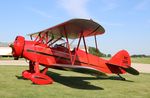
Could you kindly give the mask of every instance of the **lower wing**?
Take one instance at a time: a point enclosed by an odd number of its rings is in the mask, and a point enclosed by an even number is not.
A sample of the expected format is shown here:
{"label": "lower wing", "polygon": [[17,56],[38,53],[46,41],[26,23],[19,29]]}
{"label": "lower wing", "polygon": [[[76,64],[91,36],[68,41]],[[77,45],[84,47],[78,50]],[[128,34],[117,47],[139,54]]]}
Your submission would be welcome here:
{"label": "lower wing", "polygon": [[108,76],[106,74],[94,68],[90,67],[76,65],[72,65],[62,64],[54,64],[56,65],[52,65],[51,68],[62,70],[72,71],[82,73],[88,74],[96,76]]}

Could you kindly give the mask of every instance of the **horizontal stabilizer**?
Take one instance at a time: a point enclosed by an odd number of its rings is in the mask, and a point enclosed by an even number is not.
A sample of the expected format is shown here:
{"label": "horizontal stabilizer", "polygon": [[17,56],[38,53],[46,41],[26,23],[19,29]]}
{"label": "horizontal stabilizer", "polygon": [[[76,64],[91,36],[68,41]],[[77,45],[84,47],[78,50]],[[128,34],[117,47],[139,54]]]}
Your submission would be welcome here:
{"label": "horizontal stabilizer", "polygon": [[131,67],[127,68],[121,68],[124,70],[129,73],[133,75],[139,75],[139,72],[135,69]]}

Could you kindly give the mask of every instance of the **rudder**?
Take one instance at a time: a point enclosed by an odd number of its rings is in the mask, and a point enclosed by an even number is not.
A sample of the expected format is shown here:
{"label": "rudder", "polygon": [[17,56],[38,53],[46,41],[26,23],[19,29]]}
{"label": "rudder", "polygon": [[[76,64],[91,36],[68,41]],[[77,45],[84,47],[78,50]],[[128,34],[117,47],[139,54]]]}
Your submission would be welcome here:
{"label": "rudder", "polygon": [[134,75],[139,75],[139,72],[135,69],[131,67],[131,59],[128,52],[126,50],[122,50],[120,51],[113,56],[107,63],[108,64],[111,66],[117,66],[126,72],[127,72]]}
{"label": "rudder", "polygon": [[125,68],[129,68],[131,65],[131,60],[129,54],[126,50],[122,50],[120,51],[113,56],[108,62],[108,64],[119,66]]}

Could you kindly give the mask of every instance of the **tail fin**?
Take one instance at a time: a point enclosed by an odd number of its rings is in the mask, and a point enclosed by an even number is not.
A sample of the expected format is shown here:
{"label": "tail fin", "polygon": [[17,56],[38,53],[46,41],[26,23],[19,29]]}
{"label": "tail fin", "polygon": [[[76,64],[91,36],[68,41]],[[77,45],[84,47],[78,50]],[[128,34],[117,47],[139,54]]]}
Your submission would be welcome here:
{"label": "tail fin", "polygon": [[120,51],[111,58],[108,62],[110,64],[118,66],[125,68],[127,68],[131,66],[131,60],[129,55],[127,51],[123,50]]}
{"label": "tail fin", "polygon": [[111,58],[107,63],[108,64],[113,66],[117,66],[124,70],[125,71],[129,73],[134,75],[138,75],[140,73],[138,71],[131,67],[131,60],[129,54],[126,50],[122,50],[120,51]]}

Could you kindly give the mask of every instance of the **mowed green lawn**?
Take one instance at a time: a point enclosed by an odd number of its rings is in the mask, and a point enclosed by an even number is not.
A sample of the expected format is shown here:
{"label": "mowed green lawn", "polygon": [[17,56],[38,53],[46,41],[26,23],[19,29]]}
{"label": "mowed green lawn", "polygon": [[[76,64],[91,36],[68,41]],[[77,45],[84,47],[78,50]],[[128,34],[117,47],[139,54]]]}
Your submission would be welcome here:
{"label": "mowed green lawn", "polygon": [[[137,63],[150,64],[150,57],[131,57],[131,62],[133,63]],[[105,57],[103,58],[109,60],[111,58]]]}
{"label": "mowed green lawn", "polygon": [[150,57],[140,57],[142,58],[137,57],[135,58],[131,58],[132,62],[133,63],[137,63],[150,64]]}
{"label": "mowed green lawn", "polygon": [[96,78],[92,76],[68,71],[60,71],[52,69],[49,69],[49,75],[55,80],[54,84],[50,85],[38,85],[32,84],[32,82],[28,80],[23,80],[21,76],[21,72],[29,67],[25,66],[0,66],[0,98],[150,98],[150,74],[140,74],[139,76],[135,76],[128,74],[122,76],[129,80],[125,81],[117,80],[116,81],[114,76],[113,78],[113,75],[106,79],[102,78]]}

